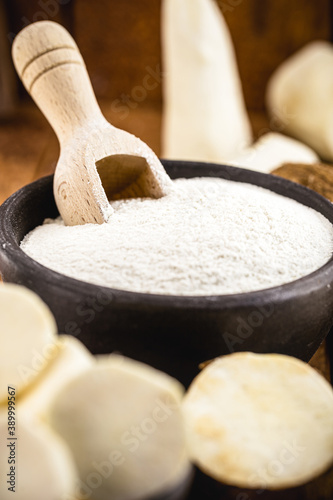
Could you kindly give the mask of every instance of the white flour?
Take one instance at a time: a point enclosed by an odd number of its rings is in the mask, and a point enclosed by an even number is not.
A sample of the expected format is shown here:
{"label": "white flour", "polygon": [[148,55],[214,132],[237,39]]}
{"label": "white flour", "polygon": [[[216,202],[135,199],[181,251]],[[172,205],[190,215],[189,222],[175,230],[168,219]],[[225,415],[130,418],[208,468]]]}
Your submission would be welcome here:
{"label": "white flour", "polygon": [[206,178],[188,180],[180,179],[174,182],[174,192],[161,199],[134,199],[111,202],[115,212],[107,224],[65,227],[61,219],[47,220],[24,238],[21,247],[31,257],[45,266],[61,273],[83,281],[125,290],[163,294],[183,295],[228,294],[252,291],[286,283],[310,273],[320,267],[330,258],[333,248],[333,228],[329,221],[317,212],[292,200],[255,186],[235,182]]}

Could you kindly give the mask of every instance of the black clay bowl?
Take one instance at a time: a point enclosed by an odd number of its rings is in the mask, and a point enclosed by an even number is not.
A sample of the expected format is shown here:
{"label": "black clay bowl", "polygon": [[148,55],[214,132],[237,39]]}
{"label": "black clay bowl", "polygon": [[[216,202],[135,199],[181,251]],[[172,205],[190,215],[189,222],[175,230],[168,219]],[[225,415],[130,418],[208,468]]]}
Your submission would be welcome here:
{"label": "black clay bowl", "polygon": [[[255,292],[231,295],[188,297],[154,295],[122,291],[90,284],[69,278],[48,269],[29,258],[19,247],[20,242],[29,231],[43,222],[44,218],[58,215],[52,192],[52,176],[39,180],[23,188],[11,196],[0,208],[0,270],[4,281],[22,284],[38,293],[48,305],[55,315],[60,332],[74,335],[81,339],[93,353],[108,353],[115,350],[164,370],[178,378],[187,386],[197,372],[199,363],[217,356],[239,350],[248,350],[261,353],[270,352],[289,354],[308,361],[325,337],[333,323],[333,258],[316,271],[305,277],[288,284]],[[310,190],[281,178],[238,168],[202,163],[164,161],[164,165],[171,178],[205,176],[216,177],[258,185],[293,199],[320,212],[333,223],[333,204]]]}

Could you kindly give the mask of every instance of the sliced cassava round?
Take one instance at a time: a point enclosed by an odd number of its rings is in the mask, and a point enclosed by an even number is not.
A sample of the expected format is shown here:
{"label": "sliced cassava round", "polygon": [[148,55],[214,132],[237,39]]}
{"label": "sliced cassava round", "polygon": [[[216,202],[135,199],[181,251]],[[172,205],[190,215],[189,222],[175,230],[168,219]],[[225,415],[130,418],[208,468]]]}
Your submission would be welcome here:
{"label": "sliced cassava round", "polygon": [[18,405],[20,416],[27,418],[42,418],[47,416],[49,407],[55,397],[68,382],[95,364],[95,358],[79,340],[71,336],[65,335],[60,335],[57,343],[58,349],[57,354],[48,365],[41,375],[37,380],[24,391],[19,401]]}
{"label": "sliced cassava round", "polygon": [[236,353],[214,360],[194,380],[185,397],[183,406],[191,459],[207,474],[223,483],[243,488],[280,489],[297,486],[307,482],[324,472],[333,462],[333,390],[327,381],[308,365],[292,357],[274,354],[263,355],[248,353]]}
{"label": "sliced cassava round", "polygon": [[17,394],[35,380],[38,375],[44,370],[50,360],[55,356],[57,349],[55,344],[57,328],[54,318],[48,307],[35,293],[21,286],[10,284],[0,285],[0,314],[1,322],[0,345],[0,378],[2,382],[0,386],[0,405],[7,399],[7,385],[15,387]]}
{"label": "sliced cassava round", "polygon": [[181,407],[183,389],[179,382],[169,376],[146,365],[118,355],[112,355],[99,358],[95,366],[78,376],[59,392],[50,413],[50,422],[70,446],[80,473],[82,494],[91,496],[99,500],[129,500],[145,498],[171,489],[181,483],[189,473],[189,463],[186,450],[185,435]]}
{"label": "sliced cassava round", "polygon": [[1,410],[0,419],[0,468],[2,475],[0,483],[0,500],[74,500],[78,497],[74,497],[78,477],[73,458],[68,447],[62,439],[46,426],[41,423],[37,426],[32,425],[23,418],[18,418],[15,436],[8,436],[7,414]]}

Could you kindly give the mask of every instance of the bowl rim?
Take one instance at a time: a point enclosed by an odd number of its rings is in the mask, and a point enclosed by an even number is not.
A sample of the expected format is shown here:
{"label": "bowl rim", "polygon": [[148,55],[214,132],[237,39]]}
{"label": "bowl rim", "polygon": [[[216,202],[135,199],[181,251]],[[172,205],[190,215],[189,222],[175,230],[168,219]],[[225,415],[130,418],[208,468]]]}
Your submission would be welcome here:
{"label": "bowl rim", "polygon": [[[43,275],[43,282],[48,285],[60,285],[62,290],[85,296],[95,296],[100,293],[116,298],[119,304],[129,304],[144,303],[148,306],[165,307],[170,306],[189,309],[220,309],[222,305],[224,309],[271,304],[276,304],[289,298],[314,293],[325,286],[330,288],[333,283],[333,254],[327,262],[314,271],[300,278],[284,284],[254,291],[231,294],[209,295],[168,295],[130,291],[94,284],[67,276],[51,269],[41,264],[30,257],[21,249],[11,230],[13,226],[10,222],[13,212],[27,196],[33,196],[37,190],[46,189],[53,178],[53,173],[26,185],[19,189],[6,199],[0,207],[0,259],[10,263],[17,270],[31,279],[39,275]],[[232,166],[213,163],[170,160],[161,160],[165,168],[198,168],[205,167],[207,171],[206,177],[216,177],[215,173],[217,168],[223,169],[230,177],[220,177],[233,181],[254,184],[295,200],[290,194],[306,197],[315,204],[316,208],[296,200],[300,203],[313,209],[322,214],[333,224],[333,204],[328,200],[316,192],[304,186],[278,176]],[[322,213],[321,209],[331,212],[331,221],[326,215]],[[280,193],[276,186],[282,187],[285,192]],[[185,178],[196,177],[192,175]]]}

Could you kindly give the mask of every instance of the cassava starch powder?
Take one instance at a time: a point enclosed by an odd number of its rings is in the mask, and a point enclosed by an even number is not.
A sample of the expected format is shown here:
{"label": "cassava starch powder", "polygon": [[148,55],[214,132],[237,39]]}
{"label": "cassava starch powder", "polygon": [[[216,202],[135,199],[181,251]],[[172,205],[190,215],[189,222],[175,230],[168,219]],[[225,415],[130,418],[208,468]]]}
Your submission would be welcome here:
{"label": "cassava starch powder", "polygon": [[189,180],[181,179],[174,182],[174,189],[170,195],[160,199],[133,199],[110,202],[115,210],[109,222],[102,225],[65,226],[60,218],[46,221],[27,235],[20,246],[31,257],[51,269],[80,280],[119,289],[142,292],[181,295],[229,294],[252,291],[286,283],[310,273],[320,267],[330,258],[333,248],[333,231],[331,223],[321,214],[290,199],[253,185],[210,178],[197,178]]}

